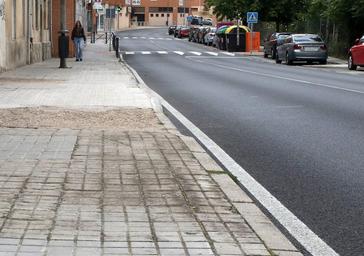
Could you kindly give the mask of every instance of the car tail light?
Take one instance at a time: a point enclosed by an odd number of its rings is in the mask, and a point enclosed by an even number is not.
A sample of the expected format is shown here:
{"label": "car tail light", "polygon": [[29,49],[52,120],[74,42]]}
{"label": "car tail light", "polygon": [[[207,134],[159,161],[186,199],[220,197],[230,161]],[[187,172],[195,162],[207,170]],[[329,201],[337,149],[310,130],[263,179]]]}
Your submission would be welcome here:
{"label": "car tail light", "polygon": [[299,44],[294,44],[293,48],[296,50],[298,50],[302,49],[302,46],[298,45]]}
{"label": "car tail light", "polygon": [[319,47],[321,48],[319,49],[323,50],[327,50],[327,46],[325,44]]}

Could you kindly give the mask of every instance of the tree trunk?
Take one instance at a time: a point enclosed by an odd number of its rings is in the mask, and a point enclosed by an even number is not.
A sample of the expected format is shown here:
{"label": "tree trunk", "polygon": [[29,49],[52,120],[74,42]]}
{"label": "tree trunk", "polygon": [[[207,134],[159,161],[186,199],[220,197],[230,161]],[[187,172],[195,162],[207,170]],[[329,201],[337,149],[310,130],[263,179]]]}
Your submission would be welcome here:
{"label": "tree trunk", "polygon": [[277,20],[276,23],[276,32],[280,32],[280,24]]}

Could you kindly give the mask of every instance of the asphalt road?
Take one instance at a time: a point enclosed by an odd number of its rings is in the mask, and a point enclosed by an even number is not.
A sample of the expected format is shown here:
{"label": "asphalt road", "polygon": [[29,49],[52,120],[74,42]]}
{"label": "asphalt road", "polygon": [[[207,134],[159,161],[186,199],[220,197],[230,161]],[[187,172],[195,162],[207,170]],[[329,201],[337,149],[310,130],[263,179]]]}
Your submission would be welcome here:
{"label": "asphalt road", "polygon": [[166,34],[167,28],[121,32],[121,50],[127,63],[133,67],[150,87],[163,97],[211,138],[260,183],[330,246],[341,255],[359,256],[364,254],[364,70],[353,72],[340,65],[314,66],[296,65],[292,66],[278,65],[261,57],[239,56],[231,56],[209,47],[182,40],[176,40]]}

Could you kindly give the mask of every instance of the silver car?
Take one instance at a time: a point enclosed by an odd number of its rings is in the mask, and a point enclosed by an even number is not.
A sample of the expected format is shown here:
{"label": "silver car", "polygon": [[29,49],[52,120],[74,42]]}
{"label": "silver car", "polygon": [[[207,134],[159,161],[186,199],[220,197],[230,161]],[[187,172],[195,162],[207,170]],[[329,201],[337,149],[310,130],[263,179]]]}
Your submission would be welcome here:
{"label": "silver car", "polygon": [[208,45],[209,46],[213,44],[214,36],[215,38],[216,27],[211,27],[206,30],[206,34],[204,36],[204,41],[205,45]]}
{"label": "silver car", "polygon": [[326,64],[327,62],[328,55],[326,46],[322,39],[316,34],[293,34],[289,36],[281,39],[277,41],[277,48],[276,63],[281,63],[283,60],[287,65],[291,65],[295,61],[305,61],[310,64],[314,62],[318,62],[321,64]]}

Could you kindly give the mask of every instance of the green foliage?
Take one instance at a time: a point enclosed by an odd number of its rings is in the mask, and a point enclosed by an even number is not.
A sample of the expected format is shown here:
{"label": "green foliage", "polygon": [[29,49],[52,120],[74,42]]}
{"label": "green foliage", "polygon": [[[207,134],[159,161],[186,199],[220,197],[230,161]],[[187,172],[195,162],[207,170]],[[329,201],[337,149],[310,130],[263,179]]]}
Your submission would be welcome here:
{"label": "green foliage", "polygon": [[245,21],[246,12],[251,11],[258,11],[260,21],[275,24],[276,31],[289,29],[293,32],[312,33],[318,33],[322,35],[328,43],[330,43],[339,54],[345,52],[355,39],[361,37],[364,33],[364,0],[205,0],[208,6],[214,6],[214,11],[219,19],[227,18],[232,19],[240,18]]}

